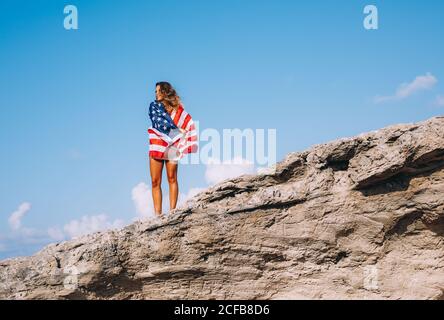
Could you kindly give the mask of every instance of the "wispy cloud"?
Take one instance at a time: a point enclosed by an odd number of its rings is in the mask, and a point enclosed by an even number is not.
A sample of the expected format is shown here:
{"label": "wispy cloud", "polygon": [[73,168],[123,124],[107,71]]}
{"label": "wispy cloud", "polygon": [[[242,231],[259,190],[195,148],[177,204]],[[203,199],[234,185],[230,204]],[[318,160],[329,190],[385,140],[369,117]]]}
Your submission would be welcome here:
{"label": "wispy cloud", "polygon": [[407,98],[417,92],[425,90],[430,89],[438,82],[437,78],[430,73],[426,73],[428,74],[417,76],[411,83],[404,83],[399,86],[394,95],[386,96],[378,96],[373,100],[377,103],[380,103],[388,101],[398,100],[402,100]]}
{"label": "wispy cloud", "polygon": [[235,159],[225,161],[221,161],[217,159],[210,159],[206,167],[205,176],[206,181],[211,185],[215,184],[227,179],[234,178],[241,175],[246,174],[251,174],[255,172],[254,163],[239,157],[233,158]]}
{"label": "wispy cloud", "polygon": [[179,196],[178,205],[179,205],[187,201],[187,200],[192,198],[199,193],[207,189],[205,188],[201,188],[197,187],[195,188],[191,188],[186,194],[182,194],[182,192]]}
{"label": "wispy cloud", "polygon": [[437,106],[444,106],[444,96],[442,95],[438,95],[435,100],[434,103]]}
{"label": "wispy cloud", "polygon": [[[146,183],[142,182],[135,186],[132,190],[132,199],[138,216],[135,218],[149,219],[157,217],[154,211],[154,207],[152,197],[152,192],[150,187]],[[192,188],[186,193],[179,193],[177,207],[184,203],[195,195],[206,189],[197,187],[196,188]],[[162,200],[162,204],[163,212],[166,212],[169,207],[169,197],[167,193]]]}
{"label": "wispy cloud", "polygon": [[49,228],[48,228],[47,232],[50,238],[55,241],[61,241],[66,239],[66,235],[64,233],[60,228],[56,227],[51,227]]}
{"label": "wispy cloud", "polygon": [[139,218],[151,218],[155,217],[151,190],[149,186],[145,183],[141,182],[134,187],[131,192],[134,205]]}
{"label": "wispy cloud", "polygon": [[24,216],[31,208],[31,204],[27,202],[21,203],[17,210],[13,212],[10,216],[8,220],[10,228],[13,230],[19,230],[21,227],[21,221]]}
{"label": "wispy cloud", "polygon": [[8,219],[9,225],[11,230],[8,234],[0,235],[0,258],[22,255],[28,255],[34,253],[35,251],[52,242],[66,240],[91,233],[112,229],[121,228],[125,225],[124,221],[119,219],[111,220],[106,214],[92,215],[86,215],[78,219],[71,220],[61,228],[57,226],[52,226],[45,230],[40,230],[27,227],[22,224],[22,219],[31,209],[31,203],[24,202],[12,213]]}
{"label": "wispy cloud", "polygon": [[79,219],[75,219],[65,224],[63,228],[57,227],[52,227],[48,228],[47,233],[50,238],[54,241],[59,241],[76,238],[85,235],[97,232],[102,231],[113,229],[117,229],[122,228],[125,224],[124,220],[118,219],[112,220],[105,214],[100,214],[98,215],[84,215]]}
{"label": "wispy cloud", "polygon": [[[40,249],[49,243],[67,240],[95,232],[121,228],[126,224],[124,220],[118,219],[111,219],[107,214],[89,215],[85,215],[78,219],[74,219],[62,226],[51,226],[44,230],[39,230],[23,226],[22,221],[23,217],[31,211],[31,204],[27,202],[23,202],[8,218],[9,225],[11,230],[9,234],[4,235],[0,235],[0,259],[22,255],[29,255]],[[146,183],[141,182],[132,189],[132,197],[137,213],[137,218],[156,218],[154,212],[151,189]],[[191,188],[187,193],[180,193],[178,199],[178,207],[186,201],[206,188]],[[234,169],[232,164],[229,171],[225,171],[226,178],[241,173],[245,170]],[[169,208],[169,197],[165,196],[163,200],[163,208]],[[245,162],[240,164],[241,168],[245,166]]]}
{"label": "wispy cloud", "polygon": [[[230,160],[223,161],[213,158],[209,159],[207,166],[206,164],[205,177],[206,181],[209,185],[213,185],[227,179],[233,178],[245,174],[252,174],[256,173],[254,163],[240,157],[236,157]],[[133,202],[138,216],[135,218],[150,219],[156,218],[152,197],[151,187],[144,182],[141,182],[133,188],[131,193]],[[186,193],[179,193],[177,206],[178,207],[199,193],[207,189],[199,186],[191,189]],[[169,207],[169,197],[167,192],[164,192],[164,195],[162,203],[163,212],[166,212]]]}
{"label": "wispy cloud", "polygon": [[[123,220],[117,219],[111,222],[106,214],[99,214],[90,216],[86,215],[77,220],[73,220],[66,224],[63,229],[66,235],[70,238],[75,238],[84,235],[96,232],[105,230],[122,228],[125,224]],[[56,236],[60,236],[61,234],[60,232],[58,235],[57,230],[52,230],[52,234]]]}
{"label": "wispy cloud", "polygon": [[28,213],[31,209],[31,204],[28,202],[24,202],[19,205],[16,211],[15,211],[9,216],[8,221],[10,229],[10,232],[4,235],[0,235],[0,258],[15,256],[32,254],[34,252],[52,241],[46,232],[27,227],[22,224],[22,220]]}

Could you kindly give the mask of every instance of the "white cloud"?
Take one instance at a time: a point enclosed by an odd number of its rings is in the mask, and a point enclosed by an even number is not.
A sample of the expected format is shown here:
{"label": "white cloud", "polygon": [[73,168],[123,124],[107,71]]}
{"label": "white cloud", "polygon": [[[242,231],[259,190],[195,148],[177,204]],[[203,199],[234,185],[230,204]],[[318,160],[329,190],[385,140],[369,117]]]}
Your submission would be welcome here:
{"label": "white cloud", "polygon": [[25,202],[20,205],[16,211],[11,214],[8,220],[12,232],[4,236],[0,235],[0,259],[22,255],[30,255],[43,246],[55,241],[60,241],[81,236],[87,234],[110,229],[122,228],[125,224],[123,220],[117,219],[112,221],[104,214],[90,216],[86,215],[79,219],[70,221],[63,228],[55,227],[49,227],[46,231],[22,226],[22,219],[27,212],[31,209],[31,204]]}
{"label": "white cloud", "polygon": [[256,173],[259,175],[272,175],[276,173],[276,164],[273,164],[273,165],[266,167],[261,167],[257,168]]}
{"label": "white cloud", "polygon": [[202,191],[203,191],[207,188],[191,188],[186,194],[180,193],[179,196],[177,207],[178,207],[183,204],[188,200],[192,198],[196,195]]}
{"label": "white cloud", "polygon": [[408,83],[404,83],[400,85],[394,95],[388,96],[378,96],[375,98],[375,102],[378,103],[395,100],[401,100],[407,98],[415,93],[419,91],[426,90],[431,88],[438,82],[437,78],[432,75],[431,73],[427,73],[427,74],[416,77],[412,82]]}
{"label": "white cloud", "polygon": [[20,205],[16,211],[11,214],[8,220],[10,226],[12,230],[19,230],[21,227],[21,221],[24,216],[31,208],[31,204],[27,202],[25,202]]}
{"label": "white cloud", "polygon": [[[40,249],[44,246],[52,242],[57,242],[74,238],[99,231],[121,228],[125,225],[124,221],[119,219],[111,220],[106,214],[92,215],[93,216],[85,215],[79,219],[75,219],[66,224],[62,227],[56,226],[52,226],[44,230],[39,230],[27,227],[22,225],[22,219],[32,207],[30,203],[24,202],[9,216],[9,224],[13,232],[4,236],[0,236],[0,259],[22,255],[29,255]],[[151,192],[151,188],[145,183],[141,182],[132,189],[132,196],[139,218],[155,218]],[[192,197],[206,188],[191,188],[188,192],[179,194],[178,207]],[[167,194],[163,200],[164,213],[169,207],[169,201],[168,192],[163,192]]]}
{"label": "white cloud", "polygon": [[16,241],[25,244],[37,244],[46,241],[48,237],[46,233],[36,229],[27,227],[22,225],[22,220],[28,213],[31,209],[31,204],[28,202],[23,202],[10,216],[8,220],[12,233],[6,237],[9,241]]}
{"label": "white cloud", "polygon": [[52,240],[59,241],[65,240],[66,238],[65,234],[63,232],[60,228],[56,227],[49,227],[47,231],[49,236]]}
{"label": "white cloud", "polygon": [[[146,219],[155,218],[158,216],[155,215],[151,189],[145,182],[141,182],[132,189],[132,199],[136,209],[137,215],[136,219]],[[178,207],[184,203],[198,193],[206,189],[204,188],[192,188],[186,193],[179,193],[177,205],[176,207]],[[163,212],[165,213],[169,207],[169,199],[168,190],[164,190],[163,195],[162,204]]]}
{"label": "white cloud", "polygon": [[435,100],[435,103],[434,104],[438,106],[444,106],[444,96],[440,95],[438,95]]}
{"label": "white cloud", "polygon": [[8,248],[13,247],[22,247],[33,246],[43,244],[47,244],[50,240],[47,233],[36,229],[27,227],[22,225],[22,220],[25,215],[31,210],[31,203],[25,202],[18,207],[16,211],[11,214],[8,220],[10,228],[12,232],[4,237],[6,244],[4,242],[2,245],[4,249],[0,251],[4,251]]}
{"label": "white cloud", "polygon": [[184,200],[187,200],[193,197],[199,193],[207,189],[205,188],[191,188],[184,196]]}
{"label": "white cloud", "polygon": [[156,217],[154,210],[151,190],[145,182],[141,182],[132,189],[132,199],[136,209],[139,218],[151,218]]}
{"label": "white cloud", "polygon": [[239,157],[234,158],[234,159],[221,162],[220,160],[212,158],[208,162],[206,166],[205,177],[206,181],[211,185],[218,183],[224,180],[234,178],[241,175],[246,174],[251,174],[255,172],[254,168],[254,164],[250,161],[243,159]]}
{"label": "white cloud", "polygon": [[63,227],[63,230],[58,227],[52,227],[48,228],[47,232],[31,228],[23,227],[21,221],[24,216],[31,208],[31,203],[25,202],[20,205],[16,211],[12,213],[8,220],[11,228],[14,232],[9,238],[12,242],[15,238],[17,242],[25,243],[35,243],[46,242],[49,240],[61,241],[67,238],[71,238],[98,231],[114,228],[119,228],[124,226],[124,222],[118,219],[113,221],[109,221],[107,215],[103,214],[90,216],[85,215],[80,219],[71,221]]}
{"label": "white cloud", "polygon": [[47,233],[39,230],[25,227],[21,227],[17,230],[14,230],[8,234],[0,237],[0,260],[12,257],[23,256],[28,256],[34,253],[39,250],[44,246],[49,244],[49,243],[53,242],[51,238],[49,238]]}
{"label": "white cloud", "polygon": [[[112,222],[108,220],[108,216],[104,214],[98,214],[100,215],[88,216],[84,216],[78,220],[73,220],[66,224],[63,229],[67,236],[71,238],[75,238],[84,235],[96,232],[101,231],[120,228],[124,226],[124,221],[119,219],[112,221]],[[53,236],[61,235],[56,230],[52,230],[51,232]]]}

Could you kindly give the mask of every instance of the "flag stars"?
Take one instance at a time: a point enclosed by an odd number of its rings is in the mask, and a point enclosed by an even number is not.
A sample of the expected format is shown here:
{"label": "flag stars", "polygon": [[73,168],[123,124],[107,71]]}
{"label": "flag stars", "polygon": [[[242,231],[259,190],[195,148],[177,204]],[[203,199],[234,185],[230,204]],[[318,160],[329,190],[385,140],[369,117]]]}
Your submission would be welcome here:
{"label": "flag stars", "polygon": [[165,134],[169,134],[170,130],[172,129],[176,129],[177,127],[174,122],[166,111],[164,106],[162,103],[152,102],[150,105],[149,115],[152,122],[153,128],[154,128],[160,131]]}

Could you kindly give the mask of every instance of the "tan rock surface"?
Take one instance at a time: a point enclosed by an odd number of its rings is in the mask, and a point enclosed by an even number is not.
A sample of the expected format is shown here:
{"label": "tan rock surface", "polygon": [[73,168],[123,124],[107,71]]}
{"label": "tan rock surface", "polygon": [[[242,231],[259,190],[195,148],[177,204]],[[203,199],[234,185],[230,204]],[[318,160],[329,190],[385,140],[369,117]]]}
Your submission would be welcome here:
{"label": "tan rock surface", "polygon": [[273,175],[247,175],[223,182],[199,194],[172,215],[157,221],[137,222],[121,230],[98,233],[59,244],[50,245],[32,257],[12,259],[0,262],[0,298],[9,299],[281,299],[444,299],[444,117],[436,117],[427,121],[393,126],[354,137],[314,146],[307,151],[289,154],[277,167]]}

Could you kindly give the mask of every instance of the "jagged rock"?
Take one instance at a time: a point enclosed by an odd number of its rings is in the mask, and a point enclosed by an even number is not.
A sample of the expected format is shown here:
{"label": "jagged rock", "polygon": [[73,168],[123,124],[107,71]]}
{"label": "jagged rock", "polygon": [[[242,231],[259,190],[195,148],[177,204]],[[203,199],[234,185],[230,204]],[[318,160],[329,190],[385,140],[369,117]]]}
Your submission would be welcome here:
{"label": "jagged rock", "polygon": [[0,262],[0,298],[15,299],[284,299],[444,299],[444,117],[436,117],[424,122],[394,126],[353,137],[315,146],[307,151],[290,154],[276,166],[276,172],[259,175],[246,175],[223,182],[201,193],[168,217],[155,221],[139,221],[121,230],[98,233],[63,243],[50,245],[32,257],[12,259]]}

